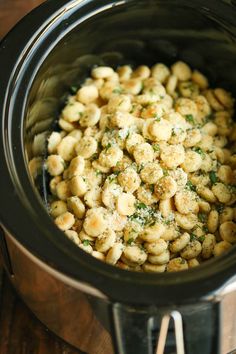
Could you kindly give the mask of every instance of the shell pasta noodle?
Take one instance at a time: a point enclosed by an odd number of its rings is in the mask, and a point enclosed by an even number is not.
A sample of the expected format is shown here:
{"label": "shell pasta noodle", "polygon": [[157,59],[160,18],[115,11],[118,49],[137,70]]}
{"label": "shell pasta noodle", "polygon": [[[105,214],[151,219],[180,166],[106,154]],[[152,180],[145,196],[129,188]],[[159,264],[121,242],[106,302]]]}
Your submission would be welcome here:
{"label": "shell pasta noodle", "polygon": [[195,267],[212,258],[220,255],[230,249],[236,242],[236,124],[233,120],[234,110],[234,100],[230,92],[222,88],[209,86],[208,78],[202,73],[189,67],[186,63],[179,61],[168,67],[162,63],[158,63],[151,67],[144,65],[134,68],[128,65],[121,66],[115,69],[105,66],[93,67],[91,74],[76,91],[67,98],[67,102],[60,114],[58,130],[51,132],[48,138],[48,154],[45,165],[50,176],[50,213],[56,224],[68,238],[84,251],[104,262],[122,269],[154,273],[179,271]]}

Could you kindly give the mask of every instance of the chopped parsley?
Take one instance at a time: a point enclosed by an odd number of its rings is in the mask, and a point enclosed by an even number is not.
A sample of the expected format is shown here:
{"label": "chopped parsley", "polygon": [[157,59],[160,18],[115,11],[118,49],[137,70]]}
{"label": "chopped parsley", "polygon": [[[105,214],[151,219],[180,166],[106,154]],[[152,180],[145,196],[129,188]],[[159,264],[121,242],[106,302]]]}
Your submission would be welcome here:
{"label": "chopped parsley", "polygon": [[137,106],[135,105],[137,104],[132,104],[132,107],[130,112],[131,114],[134,113],[135,110]]}
{"label": "chopped parsley", "polygon": [[89,246],[90,245],[90,241],[88,240],[83,240],[82,242],[84,246]]}
{"label": "chopped parsley", "polygon": [[193,150],[194,151],[203,157],[205,156],[205,154],[203,150],[199,147],[194,147]]}
{"label": "chopped parsley", "polygon": [[98,176],[102,174],[103,173],[99,170],[96,170],[96,176]]}
{"label": "chopped parsley", "polygon": [[124,101],[125,100],[121,100],[118,105],[119,106],[121,106]]}
{"label": "chopped parsley", "polygon": [[203,242],[205,240],[205,236],[203,235],[201,236],[197,239],[201,242]]}
{"label": "chopped parsley", "polygon": [[154,151],[157,152],[161,151],[160,150],[160,148],[159,144],[153,144],[152,146]]}
{"label": "chopped parsley", "polygon": [[211,171],[209,174],[210,179],[212,184],[215,184],[218,180],[217,176],[216,175],[215,171]]}
{"label": "chopped parsley", "polygon": [[159,122],[161,121],[161,117],[157,115],[155,115],[155,119],[158,123]]}
{"label": "chopped parsley", "polygon": [[139,215],[137,214],[139,213],[136,213],[132,214],[129,218],[129,220],[137,222],[142,223],[142,221]]}
{"label": "chopped parsley", "polygon": [[168,176],[169,174],[168,170],[163,168],[163,174],[164,176]]}
{"label": "chopped parsley", "polygon": [[145,247],[141,244],[139,247],[141,250],[145,252],[146,251]]}
{"label": "chopped parsley", "polygon": [[129,238],[127,242],[128,245],[130,245],[134,242],[134,238]]}
{"label": "chopped parsley", "polygon": [[146,209],[147,207],[147,205],[143,203],[137,203],[136,206],[137,209]]}
{"label": "chopped parsley", "polygon": [[204,223],[205,222],[207,217],[206,214],[202,213],[199,213],[198,215],[198,219],[202,222]]}
{"label": "chopped parsley", "polygon": [[105,148],[107,151],[110,147],[111,148],[112,145],[110,144],[112,143],[108,143]]}
{"label": "chopped parsley", "polygon": [[202,228],[203,231],[207,233],[208,233],[208,229],[206,225],[205,224]]}
{"label": "chopped parsley", "polygon": [[154,192],[154,184],[151,184],[149,187],[150,190],[153,194]]}
{"label": "chopped parsley", "polygon": [[176,133],[176,132],[175,128],[173,128],[172,131],[171,135],[174,136],[178,135]]}
{"label": "chopped parsley", "polygon": [[131,221],[132,221],[136,222],[143,226],[150,225],[148,226],[155,224],[158,220],[160,221],[161,216],[160,212],[158,212],[153,208],[144,204],[145,203],[137,203],[136,206],[136,212],[132,215],[127,218]]}
{"label": "chopped parsley", "polygon": [[97,160],[99,155],[98,153],[94,153],[91,158],[92,161]]}
{"label": "chopped parsley", "polygon": [[108,179],[109,183],[112,183],[117,180],[116,179],[117,176],[113,174],[112,173],[109,177],[108,175]]}
{"label": "chopped parsley", "polygon": [[196,188],[191,181],[187,181],[186,185],[186,189],[187,188],[192,191],[196,191]]}
{"label": "chopped parsley", "polygon": [[215,205],[216,210],[220,213],[222,213],[223,209],[224,211],[224,206],[221,204],[217,204],[219,205]]}
{"label": "chopped parsley", "polygon": [[191,242],[197,239],[197,236],[193,233],[191,233],[190,236],[190,240]]}
{"label": "chopped parsley", "polygon": [[144,167],[144,164],[142,163],[138,166],[137,171],[139,174]]}
{"label": "chopped parsley", "polygon": [[195,122],[192,114],[187,114],[186,116],[185,114],[186,121],[192,124],[195,124]]}

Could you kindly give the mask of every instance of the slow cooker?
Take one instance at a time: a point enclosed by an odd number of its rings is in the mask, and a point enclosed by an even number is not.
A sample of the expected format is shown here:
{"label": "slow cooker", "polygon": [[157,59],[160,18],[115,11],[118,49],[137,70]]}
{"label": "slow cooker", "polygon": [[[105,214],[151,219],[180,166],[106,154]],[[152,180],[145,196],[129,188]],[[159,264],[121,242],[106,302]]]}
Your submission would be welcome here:
{"label": "slow cooker", "polygon": [[[1,132],[0,145],[1,231],[0,242],[6,270],[16,289],[29,307],[44,324],[59,336],[85,353],[94,354],[149,354],[154,353],[223,354],[236,352],[236,255],[234,247],[224,255],[209,261],[192,270],[166,274],[148,274],[122,270],[103,263],[87,254],[66,238],[49,217],[47,209],[48,183],[43,166],[47,138],[55,123],[69,88],[82,82],[94,65],[104,64],[114,67],[127,63],[134,65],[161,62],[169,64],[179,59],[206,73],[214,86],[218,83],[236,96],[236,0],[197,0],[192,2],[185,0],[69,0],[49,0],[24,18],[7,36],[0,44],[0,79],[1,85],[0,102]],[[34,156],[38,164],[36,169],[29,169],[29,162]]]}

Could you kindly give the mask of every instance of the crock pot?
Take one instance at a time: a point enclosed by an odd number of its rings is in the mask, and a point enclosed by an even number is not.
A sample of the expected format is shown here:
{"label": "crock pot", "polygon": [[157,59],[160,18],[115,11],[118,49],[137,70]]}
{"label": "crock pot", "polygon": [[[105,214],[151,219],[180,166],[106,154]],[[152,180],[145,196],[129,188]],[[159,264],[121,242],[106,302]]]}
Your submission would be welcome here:
{"label": "crock pot", "polygon": [[[47,178],[42,168],[47,136],[54,126],[65,96],[71,86],[80,84],[94,65],[103,64],[115,67],[126,62],[134,65],[161,62],[169,64],[179,59],[202,71],[210,78],[213,85],[218,83],[236,95],[236,2],[228,0],[189,1],[157,0],[71,0],[49,0],[23,19],[2,41],[0,49],[0,81],[1,85],[0,102],[1,130],[0,146],[1,230],[1,249],[6,269],[15,287],[28,306],[45,325],[65,340],[86,353],[93,354],[109,354],[113,353],[132,354],[170,353],[209,354],[225,354],[236,350],[236,253],[234,247],[223,256],[209,261],[194,269],[171,274],[148,274],[122,270],[103,263],[88,255],[66,238],[56,227],[47,212]],[[29,162],[33,157],[37,157],[38,165],[36,172],[29,169]]]}

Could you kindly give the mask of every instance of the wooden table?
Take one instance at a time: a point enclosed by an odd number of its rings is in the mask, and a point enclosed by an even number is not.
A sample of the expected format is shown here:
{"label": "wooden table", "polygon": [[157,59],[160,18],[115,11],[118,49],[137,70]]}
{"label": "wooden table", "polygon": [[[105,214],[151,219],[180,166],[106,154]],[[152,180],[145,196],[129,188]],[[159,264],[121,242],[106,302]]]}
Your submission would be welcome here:
{"label": "wooden table", "polygon": [[[47,330],[33,315],[16,294],[5,274],[0,259],[0,354],[78,354],[79,352],[66,344]],[[32,9],[42,3],[42,0],[0,0],[0,39],[4,36],[16,22]]]}

